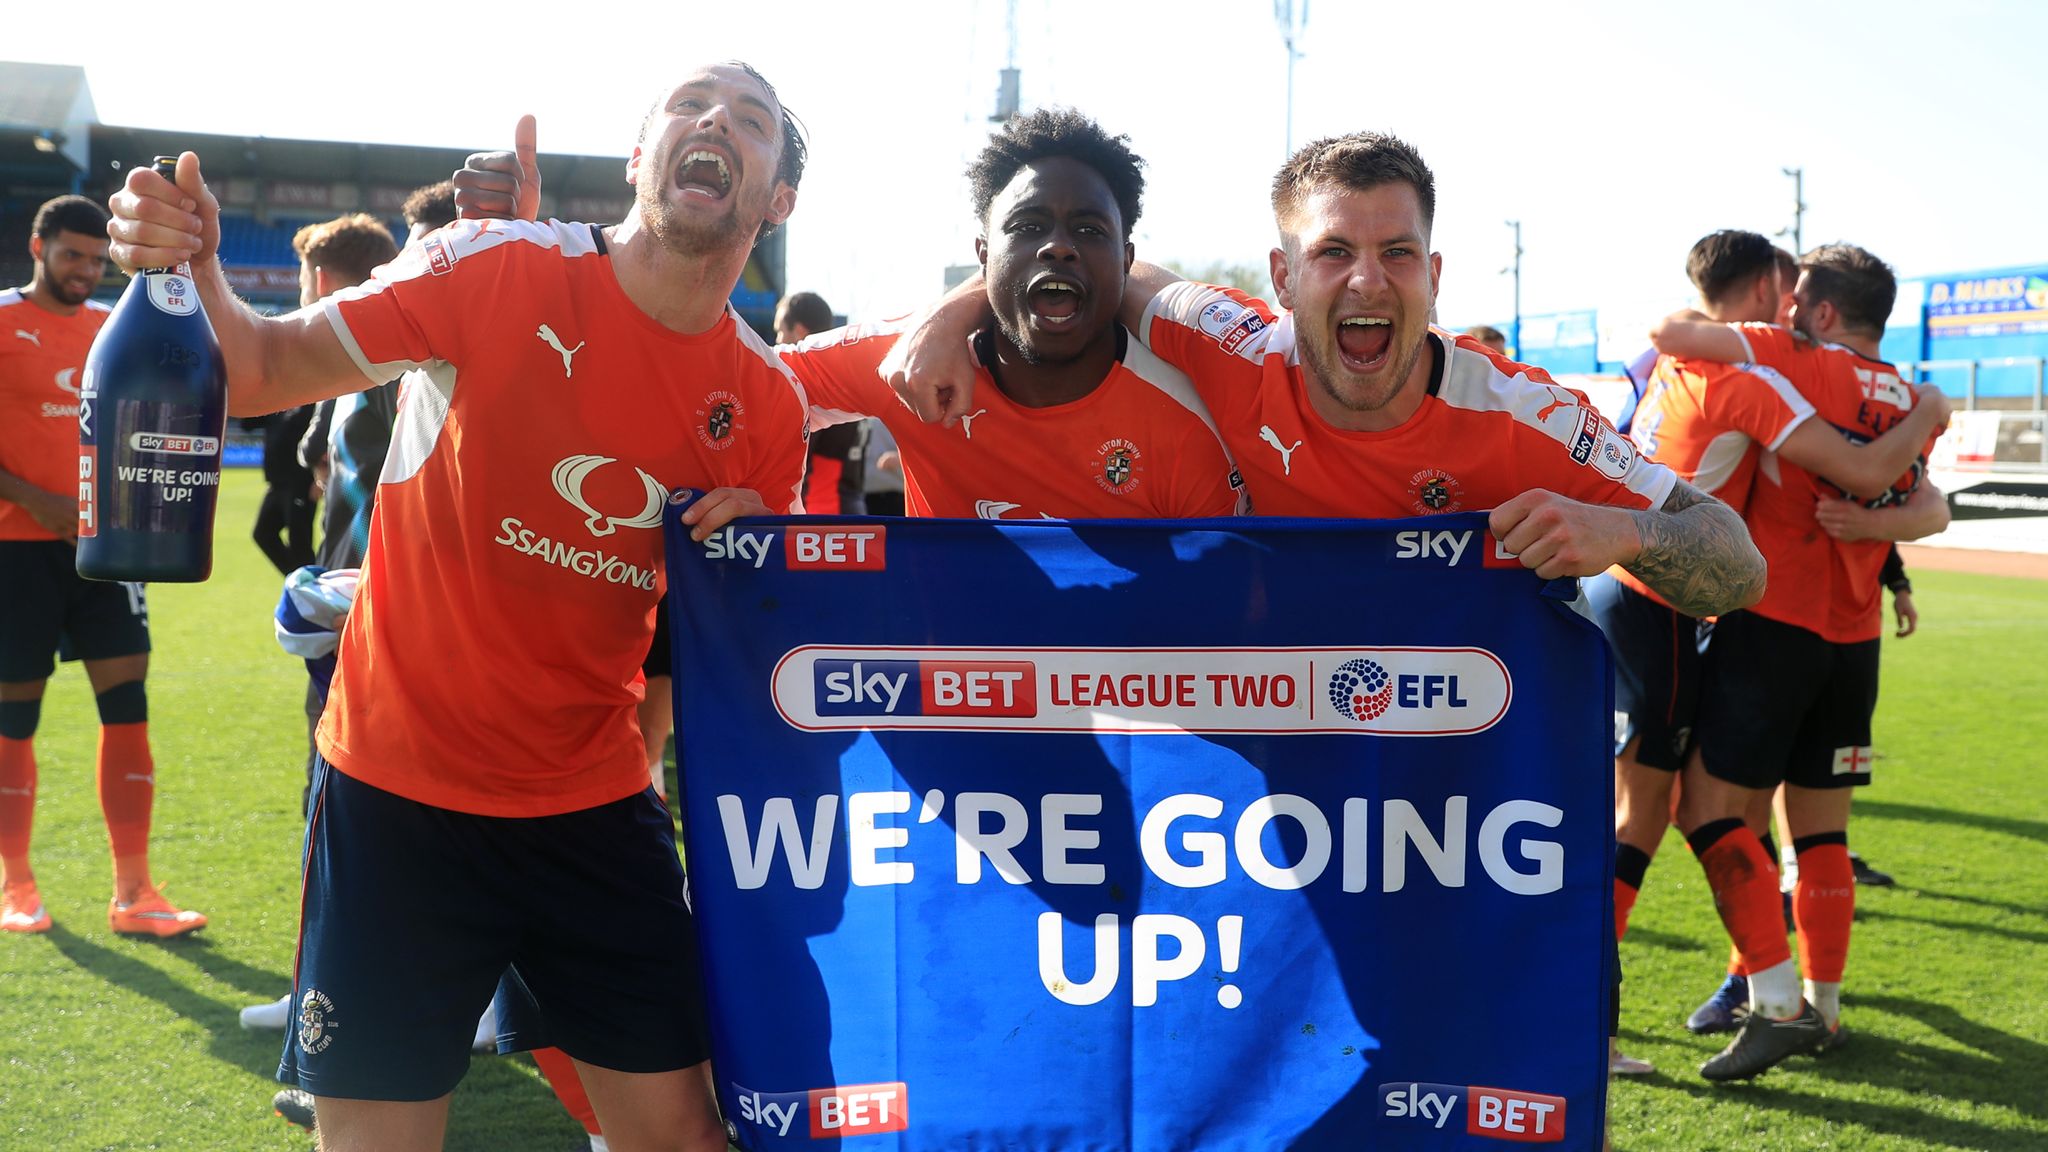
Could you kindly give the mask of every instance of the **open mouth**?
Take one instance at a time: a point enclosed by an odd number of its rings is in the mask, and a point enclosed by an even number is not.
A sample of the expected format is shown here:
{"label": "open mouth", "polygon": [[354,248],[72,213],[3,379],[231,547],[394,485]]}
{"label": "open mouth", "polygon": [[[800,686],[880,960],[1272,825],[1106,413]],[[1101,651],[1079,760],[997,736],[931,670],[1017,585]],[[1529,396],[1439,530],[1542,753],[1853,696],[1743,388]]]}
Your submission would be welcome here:
{"label": "open mouth", "polygon": [[1070,323],[1079,315],[1084,294],[1080,285],[1070,280],[1054,276],[1047,276],[1032,284],[1026,294],[1026,303],[1032,315],[1041,322],[1056,327]]}
{"label": "open mouth", "polygon": [[682,158],[676,170],[676,184],[686,194],[692,194],[715,200],[723,199],[731,188],[731,172],[727,159],[715,152],[704,149],[688,151]]}
{"label": "open mouth", "polygon": [[1390,319],[1382,317],[1353,316],[1342,320],[1337,329],[1336,340],[1338,348],[1348,367],[1356,371],[1369,372],[1383,367],[1387,360],[1392,338],[1392,324]]}

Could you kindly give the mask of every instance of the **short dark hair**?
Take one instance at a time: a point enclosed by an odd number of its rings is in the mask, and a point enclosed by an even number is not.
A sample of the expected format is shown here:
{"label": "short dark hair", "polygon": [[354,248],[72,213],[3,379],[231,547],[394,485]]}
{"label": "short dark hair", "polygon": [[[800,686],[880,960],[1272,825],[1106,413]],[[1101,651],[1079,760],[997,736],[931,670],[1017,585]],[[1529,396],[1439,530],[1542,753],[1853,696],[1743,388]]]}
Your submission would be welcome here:
{"label": "short dark hair", "polygon": [[781,327],[786,321],[801,325],[810,333],[814,334],[831,329],[834,325],[834,314],[825,300],[816,292],[800,291],[789,295],[782,300],[777,309],[777,326]]}
{"label": "short dark hair", "polygon": [[52,199],[41,205],[33,219],[32,236],[48,241],[61,231],[70,231],[94,237],[106,237],[109,213],[97,202],[81,195],[64,195]]}
{"label": "short dark hair", "polygon": [[1761,276],[1774,272],[1778,251],[1766,237],[1754,232],[1724,229],[1701,238],[1690,250],[1687,261],[1687,275],[1705,302],[1722,303],[1732,292],[1745,288]]}
{"label": "short dark hair", "polygon": [[1124,239],[1128,239],[1142,209],[1144,161],[1130,149],[1128,135],[1112,135],[1087,116],[1071,108],[1045,108],[1016,117],[995,132],[967,170],[971,198],[977,219],[986,227],[992,203],[1023,167],[1041,160],[1059,157],[1075,159],[1101,176],[1117,202]]}
{"label": "short dark hair", "polygon": [[1845,327],[1875,336],[1882,336],[1896,299],[1896,278],[1892,268],[1869,251],[1851,244],[1833,243],[1811,250],[1800,259],[1799,268],[1805,275],[1807,301],[1828,301],[1841,313]]}
{"label": "short dark hair", "polygon": [[1773,252],[1775,264],[1781,280],[1781,288],[1784,292],[1793,290],[1799,276],[1799,264],[1797,258],[1783,248],[1774,247]]}
{"label": "short dark hair", "polygon": [[395,258],[399,249],[387,227],[374,217],[361,212],[302,227],[293,237],[292,248],[307,264],[327,270],[339,278],[340,286],[351,287],[368,279],[377,267]]}
{"label": "short dark hair", "polygon": [[455,188],[451,179],[419,187],[408,195],[402,205],[401,214],[408,227],[426,226],[430,230],[437,229],[453,222],[458,216],[455,198]]}
{"label": "short dark hair", "polygon": [[1433,173],[1414,147],[1391,135],[1367,131],[1316,140],[1296,151],[1274,177],[1271,198],[1276,220],[1285,232],[1287,222],[1308,198],[1327,184],[1360,193],[1393,182],[1407,183],[1415,190],[1421,208],[1425,233],[1432,229],[1436,202]]}

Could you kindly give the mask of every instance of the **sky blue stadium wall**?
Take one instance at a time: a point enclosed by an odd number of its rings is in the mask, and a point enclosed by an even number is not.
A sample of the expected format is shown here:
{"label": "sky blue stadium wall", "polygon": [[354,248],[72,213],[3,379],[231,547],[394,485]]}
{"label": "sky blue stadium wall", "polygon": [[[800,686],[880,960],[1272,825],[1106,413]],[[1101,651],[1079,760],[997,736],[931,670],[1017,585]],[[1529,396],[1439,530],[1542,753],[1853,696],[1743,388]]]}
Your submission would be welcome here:
{"label": "sky blue stadium wall", "polygon": [[[2023,400],[2033,398],[2038,374],[2032,359],[2048,357],[2048,263],[1917,277],[1900,283],[1899,298],[1879,351],[1892,362],[1977,361],[1976,389],[1979,400]],[[1622,362],[1599,360],[1596,310],[1523,316],[1522,360],[1555,373],[1620,373]],[[1961,397],[1966,387],[1968,370],[1958,365],[1925,369],[1922,377],[1940,383],[1945,391]],[[1492,325],[1511,334],[1512,321],[1500,320]],[[1983,363],[2010,358],[2026,362],[2009,365]]]}

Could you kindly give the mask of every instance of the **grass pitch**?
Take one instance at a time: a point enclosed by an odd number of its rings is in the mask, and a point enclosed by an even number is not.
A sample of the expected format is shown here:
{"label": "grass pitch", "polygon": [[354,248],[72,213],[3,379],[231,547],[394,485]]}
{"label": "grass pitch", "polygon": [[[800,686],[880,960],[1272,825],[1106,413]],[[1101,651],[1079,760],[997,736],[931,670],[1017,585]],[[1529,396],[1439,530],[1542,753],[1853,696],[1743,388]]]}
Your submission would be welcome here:
{"label": "grass pitch", "polygon": [[[1697,866],[1674,833],[1652,868],[1626,944],[1623,1049],[1657,1062],[1659,1075],[1613,1087],[1615,1147],[1629,1150],[2048,1149],[2048,1096],[2035,1085],[2048,1066],[2048,869],[2048,801],[2034,764],[2048,736],[2048,583],[1930,572],[1915,575],[1924,621],[1919,635],[1885,644],[1877,782],[1860,796],[1850,843],[1900,880],[1895,890],[1862,890],[1843,1011],[1854,1041],[1827,1059],[1799,1058],[1750,1085],[1710,1087],[1693,1072],[1726,1038],[1690,1038],[1679,1022],[1717,984],[1727,948]],[[223,486],[214,579],[201,586],[156,585],[149,592],[155,644],[149,687],[158,783],[153,865],[175,900],[208,913],[212,924],[196,939],[159,944],[111,936],[105,924],[110,868],[93,784],[96,717],[82,671],[66,665],[52,681],[37,742],[41,776],[33,861],[57,927],[44,937],[0,939],[0,1149],[308,1149],[311,1139],[269,1112],[281,1036],[240,1030],[237,1010],[287,991],[296,923],[304,726],[302,665],[276,648],[269,619],[279,580],[246,537],[261,485],[253,471],[234,471]],[[570,1152],[584,1141],[526,1059],[480,1056],[454,1098],[447,1149]]]}

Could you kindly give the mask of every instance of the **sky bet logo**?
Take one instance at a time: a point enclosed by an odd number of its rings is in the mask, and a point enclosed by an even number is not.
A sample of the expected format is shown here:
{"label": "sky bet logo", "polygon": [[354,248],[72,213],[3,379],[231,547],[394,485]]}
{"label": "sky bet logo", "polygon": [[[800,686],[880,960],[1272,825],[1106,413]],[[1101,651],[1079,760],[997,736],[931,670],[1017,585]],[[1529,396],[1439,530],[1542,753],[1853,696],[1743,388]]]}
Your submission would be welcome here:
{"label": "sky bet logo", "polygon": [[1432,562],[1445,566],[1457,566],[1466,556],[1476,541],[1480,547],[1479,554],[1485,567],[1521,567],[1520,563],[1514,554],[1506,552],[1491,534],[1469,530],[1407,530],[1394,533],[1393,559]]}
{"label": "sky bet logo", "polygon": [[943,716],[1028,717],[1037,715],[1036,669],[1030,661],[860,660],[819,659],[813,666],[816,713],[820,716]]}
{"label": "sky bet logo", "polygon": [[1453,1115],[1463,1107],[1463,1131],[1472,1136],[1523,1143],[1560,1143],[1565,1137],[1566,1101],[1560,1097],[1484,1087],[1412,1082],[1380,1084],[1383,1119],[1408,1124],[1422,1123],[1440,1131],[1453,1123]]}
{"label": "sky bet logo", "polygon": [[886,527],[881,525],[843,526],[749,531],[734,527],[721,528],[702,543],[706,559],[742,562],[756,569],[764,567],[780,532],[783,566],[789,570],[846,570],[877,571],[886,570]]}
{"label": "sky bet logo", "polygon": [[764,1093],[733,1084],[738,1119],[777,1136],[789,1136],[799,1117],[808,1116],[808,1135],[813,1139],[837,1139],[842,1137],[904,1131],[908,1122],[907,1084],[895,1082],[823,1088],[791,1093]]}

